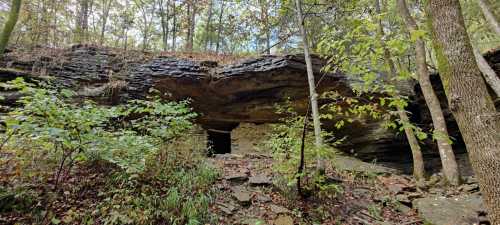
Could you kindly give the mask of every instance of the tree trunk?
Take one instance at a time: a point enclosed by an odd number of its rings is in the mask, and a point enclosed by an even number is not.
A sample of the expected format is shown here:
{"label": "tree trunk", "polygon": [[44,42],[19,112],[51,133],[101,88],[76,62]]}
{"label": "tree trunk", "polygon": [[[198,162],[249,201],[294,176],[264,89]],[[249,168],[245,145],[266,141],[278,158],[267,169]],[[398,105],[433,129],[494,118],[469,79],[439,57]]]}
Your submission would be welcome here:
{"label": "tree trunk", "polygon": [[163,0],[159,0],[158,3],[159,10],[160,16],[160,23],[162,31],[162,40],[163,50],[166,51],[168,50],[168,45],[169,27],[168,20],[167,18],[169,14],[169,10],[170,2],[171,1],[167,0],[166,8],[165,9]]}
{"label": "tree trunk", "polygon": [[211,26],[213,4],[213,0],[210,0],[209,4],[208,9],[207,21],[205,29],[204,49],[204,51],[207,51],[209,43],[210,38]]}
{"label": "tree trunk", "polygon": [[79,7],[79,14],[77,18],[77,32],[76,42],[80,44],[84,44],[87,43],[88,23],[88,19],[90,8],[89,10],[90,5],[89,0],[79,0],[80,3]]}
{"label": "tree trunk", "polygon": [[177,20],[176,7],[175,0],[173,0],[172,3],[172,15],[173,19],[172,24],[172,45],[171,50],[175,52],[176,50],[176,28]]}
{"label": "tree trunk", "polygon": [[494,32],[499,36],[500,36],[500,25],[497,19],[493,13],[491,11],[489,5],[488,0],[477,0],[477,2],[481,9],[485,17],[485,18],[491,27]]}
{"label": "tree trunk", "polygon": [[316,154],[317,159],[317,163],[316,168],[319,173],[324,173],[325,167],[323,160],[319,152],[323,144],[321,133],[321,128],[320,119],[317,100],[318,95],[317,95],[315,86],[316,86],[313,72],[311,58],[309,52],[309,45],[307,39],[307,32],[306,32],[302,10],[301,0],[295,0],[298,23],[302,39],[304,54],[306,65],[310,96],[311,109],[312,113],[314,130],[315,138],[315,146],[318,152]]}
{"label": "tree trunk", "polygon": [[490,220],[491,224],[500,224],[500,179],[498,175],[500,171],[500,116],[495,108],[479,69],[476,63],[472,47],[469,40],[460,5],[459,0],[429,0],[427,9],[433,36],[434,47],[437,55],[439,71],[448,100],[450,109],[458,125],[464,139],[472,166],[478,179]]}
{"label": "tree trunk", "polygon": [[[411,123],[404,108],[399,106],[397,106],[398,115],[401,123],[403,125],[406,136],[412,153],[413,161],[413,173],[416,179],[420,180],[424,179],[425,171],[423,157],[421,149],[413,129],[406,125]],[[392,59],[391,54],[384,41],[383,38],[385,34],[383,27],[382,21],[380,18],[378,21],[378,32],[380,37],[380,41],[382,46],[384,50],[383,56],[385,61],[388,68],[389,77],[388,81],[391,82],[391,79],[397,77],[397,72],[394,61]],[[380,9],[380,5],[379,0],[375,0],[375,3],[377,14],[381,15]],[[395,94],[397,98],[398,97],[396,92]]]}
{"label": "tree trunk", "polygon": [[260,5],[261,9],[261,19],[260,19],[263,24],[265,37],[265,43],[266,47],[265,50],[267,54],[271,54],[270,39],[270,35],[269,16],[269,2],[268,4],[267,0],[259,0]]}
{"label": "tree trunk", "polygon": [[195,26],[196,12],[196,5],[195,0],[190,0],[187,6],[188,6],[187,10],[189,18],[188,21],[189,21],[188,25],[188,29],[186,41],[186,50],[190,52],[193,51],[194,39]]}
{"label": "tree trunk", "polygon": [[[418,37],[415,44],[417,72],[418,80],[424,97],[430,112],[434,128],[434,138],[436,139],[439,152],[443,169],[443,173],[449,183],[453,185],[459,185],[460,181],[460,177],[456,160],[450,141],[445,119],[438,99],[433,89],[430,79],[430,74],[427,68],[426,59],[425,43],[422,38]],[[407,27],[410,33],[418,31],[419,29],[415,21],[408,10],[407,5],[405,0],[398,0],[398,6],[400,13],[404,19]]]}
{"label": "tree trunk", "polygon": [[490,66],[481,53],[477,49],[473,47],[474,55],[478,66],[481,71],[484,78],[486,82],[492,89],[495,93],[497,98],[500,98],[500,79],[497,75],[496,73]]}
{"label": "tree trunk", "polygon": [[223,30],[222,22],[224,10],[224,6],[225,0],[221,0],[221,8],[219,16],[218,32],[217,36],[216,47],[216,53],[218,54],[220,50],[221,40],[222,28]]}
{"label": "tree trunk", "polygon": [[59,44],[58,37],[58,15],[57,17],[58,10],[58,6],[57,2],[52,2],[52,13],[54,16],[53,15],[52,26],[53,27],[52,34],[52,46],[55,47],[59,47],[58,44]]}
{"label": "tree trunk", "polygon": [[12,32],[18,20],[20,8],[21,8],[21,0],[12,0],[10,9],[9,16],[4,26],[2,33],[0,37],[0,54],[3,54],[6,48]]}
{"label": "tree trunk", "polygon": [[104,42],[104,40],[106,28],[108,18],[110,9],[111,8],[111,4],[113,0],[107,0],[107,2],[104,2],[103,11],[102,25],[100,39],[100,45],[102,46]]}

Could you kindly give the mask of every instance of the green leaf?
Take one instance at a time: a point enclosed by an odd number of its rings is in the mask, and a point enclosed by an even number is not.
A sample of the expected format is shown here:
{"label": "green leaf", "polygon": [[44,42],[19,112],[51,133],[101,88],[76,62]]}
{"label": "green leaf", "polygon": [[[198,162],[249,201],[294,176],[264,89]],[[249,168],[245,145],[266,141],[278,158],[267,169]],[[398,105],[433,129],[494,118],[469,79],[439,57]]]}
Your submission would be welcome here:
{"label": "green leaf", "polygon": [[424,30],[414,30],[410,32],[410,35],[411,41],[415,42],[417,39],[421,39],[426,36],[426,31]]}
{"label": "green leaf", "polygon": [[54,218],[51,219],[51,223],[54,224],[60,224],[61,222],[62,221],[58,219],[54,217]]}

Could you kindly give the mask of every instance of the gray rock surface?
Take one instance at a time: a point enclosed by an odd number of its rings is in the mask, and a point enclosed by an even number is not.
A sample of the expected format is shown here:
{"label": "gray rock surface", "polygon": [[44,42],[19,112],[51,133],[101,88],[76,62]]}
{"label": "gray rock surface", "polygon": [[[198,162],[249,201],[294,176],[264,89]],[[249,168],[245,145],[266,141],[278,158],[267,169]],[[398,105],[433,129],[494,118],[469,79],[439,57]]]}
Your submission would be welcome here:
{"label": "gray rock surface", "polygon": [[401,171],[391,168],[371,163],[364,162],[356,158],[347,156],[340,155],[336,155],[332,162],[336,169],[341,171],[360,172],[364,173],[385,174],[397,174],[401,173]]}
{"label": "gray rock surface", "polygon": [[264,186],[273,184],[271,179],[268,175],[264,174],[257,174],[255,175],[250,177],[249,180],[249,184],[253,186]]}
{"label": "gray rock surface", "polygon": [[[5,81],[20,77],[30,81],[40,80],[51,81],[51,86],[70,88],[76,91],[82,97],[90,98],[102,104],[120,104],[130,99],[145,98],[151,88],[159,90],[165,99],[174,100],[190,99],[193,109],[200,114],[198,121],[204,128],[229,131],[242,122],[259,123],[278,122],[281,116],[276,113],[275,103],[283,102],[287,97],[301,114],[306,111],[308,99],[308,88],[305,64],[302,55],[265,56],[244,60],[228,65],[219,65],[215,62],[159,56],[141,52],[130,52],[126,54],[115,50],[90,46],[77,45],[69,49],[36,49],[32,52],[17,54],[16,51],[3,55],[0,59],[0,81]],[[408,148],[403,135],[398,135],[396,131],[381,128],[382,121],[356,117],[353,122],[337,132],[335,136],[347,138],[339,148],[365,160],[379,159],[396,161],[410,160]],[[312,63],[316,78],[321,81],[317,92],[336,91],[345,96],[354,96],[349,86],[359,81],[340,73],[322,73],[321,69],[325,61],[315,56]],[[411,98],[409,109],[412,113],[412,118],[417,124],[430,125],[430,118],[417,86],[403,85],[408,93],[415,93]],[[446,102],[438,76],[433,76],[432,81],[444,106],[450,131],[460,144],[458,130],[451,115],[446,108]],[[8,97],[0,102],[0,114],[8,111],[19,95],[0,89],[0,95]],[[495,70],[499,70],[500,49],[485,54]],[[438,155],[435,149],[425,147],[425,155]],[[320,98],[320,103],[328,101]]]}
{"label": "gray rock surface", "polygon": [[475,194],[470,195],[465,195],[453,197],[433,196],[417,199],[413,203],[414,208],[416,208],[421,218],[434,225],[462,225],[479,224],[479,214],[485,212],[482,199],[479,195]]}

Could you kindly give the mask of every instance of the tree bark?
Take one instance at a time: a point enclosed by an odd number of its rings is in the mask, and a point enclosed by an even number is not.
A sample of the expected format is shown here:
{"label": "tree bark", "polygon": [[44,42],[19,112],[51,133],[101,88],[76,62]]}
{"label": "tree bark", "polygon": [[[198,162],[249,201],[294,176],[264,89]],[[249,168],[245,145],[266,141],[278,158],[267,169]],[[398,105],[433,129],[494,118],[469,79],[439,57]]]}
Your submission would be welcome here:
{"label": "tree bark", "polygon": [[171,1],[167,0],[166,7],[165,9],[164,5],[164,1],[163,0],[159,0],[158,3],[159,10],[160,16],[160,23],[162,31],[162,38],[163,50],[166,51],[168,50],[168,45],[169,27],[168,20],[167,18],[169,14],[169,8],[170,2]]}
{"label": "tree bark", "polygon": [[500,224],[500,179],[498,175],[500,171],[500,116],[495,108],[479,69],[476,63],[472,47],[469,40],[460,5],[459,0],[429,0],[427,4],[427,13],[432,31],[434,47],[437,55],[439,71],[448,100],[450,109],[454,116],[464,139],[473,169],[478,179],[490,220],[491,224]]}
{"label": "tree bark", "polygon": [[321,128],[320,117],[318,107],[316,88],[312,65],[311,58],[309,51],[309,45],[307,39],[307,32],[306,32],[302,10],[301,0],[295,0],[298,24],[302,39],[304,55],[305,58],[307,74],[309,87],[311,108],[312,113],[314,130],[315,138],[315,147],[317,148],[316,157],[317,163],[316,168],[319,173],[324,173],[325,167],[323,160],[319,152],[323,144],[321,133]]}
{"label": "tree bark", "polygon": [[204,50],[205,51],[207,51],[210,39],[211,25],[213,4],[213,0],[208,0],[210,1],[209,3],[207,15],[207,21],[205,29]]}
{"label": "tree bark", "polygon": [[474,55],[478,66],[481,71],[484,78],[486,82],[492,89],[495,93],[497,98],[500,98],[500,79],[497,75],[496,73],[490,66],[481,53],[477,49],[473,47]]}
{"label": "tree bark", "polygon": [[265,46],[266,44],[265,50],[267,54],[271,54],[270,39],[270,34],[269,15],[269,2],[268,4],[267,0],[259,0],[259,2],[261,10],[261,17],[260,19],[264,28],[265,40]]}
{"label": "tree bark", "polygon": [[176,51],[176,34],[177,16],[175,0],[173,0],[172,3],[172,15],[173,19],[172,24],[172,44],[171,49],[172,51]]}
{"label": "tree bark", "polygon": [[109,13],[111,6],[113,0],[107,0],[107,3],[106,1],[102,4],[104,4],[103,8],[102,25],[100,39],[100,45],[102,46],[104,42],[105,33],[106,29],[107,22],[109,15]]}
{"label": "tree bark", "polygon": [[87,42],[88,24],[88,18],[90,9],[90,0],[79,0],[79,9],[77,19],[77,27],[76,38],[76,42],[80,44],[84,44]]}
{"label": "tree bark", "polygon": [[500,25],[497,19],[490,9],[489,3],[487,1],[489,0],[477,0],[477,2],[481,9],[485,18],[491,27],[494,32],[499,36],[500,36]]}
{"label": "tree bark", "polygon": [[194,39],[195,26],[196,20],[195,22],[196,16],[196,4],[195,0],[190,0],[187,5],[187,10],[189,18],[188,29],[186,40],[186,47],[185,47],[187,51],[193,51]]}
{"label": "tree bark", "polygon": [[[433,123],[434,129],[434,137],[436,140],[440,156],[443,169],[443,173],[448,182],[453,185],[459,185],[460,181],[460,177],[456,160],[450,141],[445,119],[440,104],[439,100],[433,89],[430,79],[430,74],[427,68],[426,59],[425,43],[423,39],[419,37],[417,37],[415,45],[417,71],[418,81],[425,100],[429,109]],[[398,0],[397,2],[400,13],[402,16],[410,33],[415,32],[419,30],[418,25],[411,15],[409,11],[405,0]]]}
{"label": "tree bark", "polygon": [[222,31],[223,27],[222,22],[224,10],[224,6],[225,0],[221,0],[221,8],[220,12],[219,17],[218,31],[216,45],[216,53],[218,54],[220,51],[221,39]]}
{"label": "tree bark", "polygon": [[[407,115],[407,113],[403,107],[397,106],[397,113],[406,135],[412,153],[413,161],[413,173],[416,179],[420,180],[424,179],[425,171],[423,157],[421,149],[413,129],[406,125],[411,123]],[[389,82],[397,76],[397,72],[394,61],[392,59],[391,54],[383,38],[385,34],[381,18],[378,21],[378,31],[380,38],[380,42],[384,51],[383,56],[386,64],[388,68],[389,78]],[[377,14],[381,15],[379,0],[375,0],[375,3]],[[395,97],[399,97],[397,93],[394,93]]]}
{"label": "tree bark", "polygon": [[21,8],[21,0],[12,0],[10,9],[9,16],[4,26],[2,33],[0,37],[0,54],[3,54],[6,48],[12,32],[18,20],[20,8]]}

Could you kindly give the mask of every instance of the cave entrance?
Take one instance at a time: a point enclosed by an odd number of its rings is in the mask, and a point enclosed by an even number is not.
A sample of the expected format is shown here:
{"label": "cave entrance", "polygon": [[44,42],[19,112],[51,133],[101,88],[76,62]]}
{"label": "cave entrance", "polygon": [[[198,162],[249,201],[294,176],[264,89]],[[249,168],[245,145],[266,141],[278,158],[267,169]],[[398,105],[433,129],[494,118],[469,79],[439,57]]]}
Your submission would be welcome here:
{"label": "cave entrance", "polygon": [[222,154],[231,153],[231,135],[230,131],[211,130],[207,130],[207,144],[208,154],[211,156],[215,154]]}

